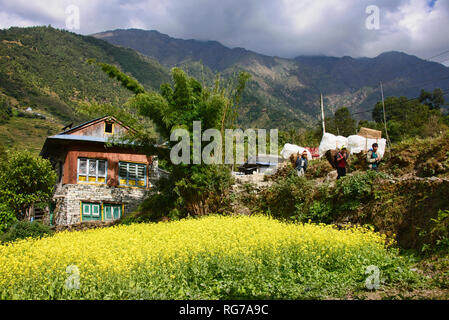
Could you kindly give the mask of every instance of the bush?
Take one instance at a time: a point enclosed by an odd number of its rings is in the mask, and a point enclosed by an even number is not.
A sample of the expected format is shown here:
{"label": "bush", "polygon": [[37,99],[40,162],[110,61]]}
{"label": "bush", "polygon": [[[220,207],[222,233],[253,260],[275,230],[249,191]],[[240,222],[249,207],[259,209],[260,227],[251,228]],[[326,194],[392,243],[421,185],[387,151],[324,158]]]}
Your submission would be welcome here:
{"label": "bush", "polygon": [[16,220],[15,215],[13,210],[12,210],[4,204],[0,203],[0,233],[6,231]]}
{"label": "bush", "polygon": [[264,191],[260,198],[260,208],[262,212],[266,212],[274,217],[289,220],[293,219],[294,220],[304,221],[306,218],[307,203],[310,199],[312,194],[312,184],[304,177],[298,177],[295,171],[293,169],[286,178],[282,178],[275,182],[271,187]]}
{"label": "bush", "polygon": [[140,207],[139,211],[150,216],[149,220],[154,221],[159,221],[162,217],[167,216],[173,220],[184,218],[188,216],[202,216],[214,213],[226,213],[230,205],[230,190],[234,181],[229,168],[223,165],[212,165],[184,166],[180,165],[173,168],[169,179],[161,179],[156,184],[156,189],[158,193],[153,195],[145,200]]}
{"label": "bush", "polygon": [[18,221],[10,227],[8,231],[1,236],[0,239],[3,242],[12,242],[18,240],[30,238],[40,238],[51,235],[54,233],[49,227],[39,222]]}
{"label": "bush", "polygon": [[23,220],[27,209],[37,202],[46,202],[51,198],[56,180],[56,175],[49,160],[34,155],[27,151],[15,152],[10,155],[5,163],[2,163],[0,173],[0,202],[4,203],[14,210],[19,220]]}
{"label": "bush", "polygon": [[298,177],[293,170],[290,174],[285,177],[279,177],[270,188],[266,189],[259,198],[258,205],[259,211],[264,212],[276,218],[305,222],[309,220],[321,223],[331,223],[338,216],[349,213],[362,207],[364,203],[376,197],[376,189],[374,186],[378,179],[387,178],[385,174],[372,171],[356,174],[342,178],[334,186],[324,183],[316,187],[309,181],[303,177]]}
{"label": "bush", "polygon": [[0,96],[0,124],[4,124],[8,122],[9,120],[13,115],[12,107],[11,106],[10,102],[7,98]]}
{"label": "bush", "polygon": [[338,211],[351,211],[356,209],[363,203],[371,199],[374,194],[374,183],[380,178],[387,178],[385,174],[369,170],[367,172],[344,177],[337,182],[334,195],[335,202],[338,208]]}
{"label": "bush", "polygon": [[439,210],[437,218],[431,219],[430,224],[430,229],[428,232],[424,231],[421,232],[420,235],[424,243],[422,250],[424,252],[431,253],[439,251],[449,252],[449,210]]}

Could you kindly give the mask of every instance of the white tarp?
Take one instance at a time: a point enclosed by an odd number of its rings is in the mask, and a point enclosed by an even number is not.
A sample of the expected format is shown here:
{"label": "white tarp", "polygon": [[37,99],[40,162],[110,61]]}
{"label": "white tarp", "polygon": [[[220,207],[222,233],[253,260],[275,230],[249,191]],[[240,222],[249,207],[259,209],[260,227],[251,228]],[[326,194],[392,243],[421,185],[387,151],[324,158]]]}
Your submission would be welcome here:
{"label": "white tarp", "polygon": [[348,151],[352,154],[356,154],[371,149],[373,144],[377,142],[379,144],[378,153],[380,157],[384,157],[386,146],[386,139],[375,140],[377,139],[367,139],[363,137],[357,135],[351,136],[347,138],[340,136],[336,136],[329,133],[325,133],[322,139],[319,149],[319,153],[321,158],[329,150],[339,149],[344,146],[348,148]]}
{"label": "white tarp", "polygon": [[348,146],[347,144],[348,149],[351,153],[352,154],[357,154],[365,150],[365,146],[367,143],[365,138],[357,135],[353,135],[348,137]]}
{"label": "white tarp", "polygon": [[306,151],[308,156],[308,160],[312,160],[312,154],[306,149],[302,147],[295,145],[289,144],[285,144],[280,154],[285,159],[289,159],[292,154],[296,154],[299,152],[301,156],[305,150]]}
{"label": "white tarp", "polygon": [[320,157],[324,156],[327,151],[329,150],[333,150],[342,148],[344,146],[348,147],[348,139],[342,136],[336,136],[332,134],[326,132],[323,136],[321,143],[319,147],[319,151]]}

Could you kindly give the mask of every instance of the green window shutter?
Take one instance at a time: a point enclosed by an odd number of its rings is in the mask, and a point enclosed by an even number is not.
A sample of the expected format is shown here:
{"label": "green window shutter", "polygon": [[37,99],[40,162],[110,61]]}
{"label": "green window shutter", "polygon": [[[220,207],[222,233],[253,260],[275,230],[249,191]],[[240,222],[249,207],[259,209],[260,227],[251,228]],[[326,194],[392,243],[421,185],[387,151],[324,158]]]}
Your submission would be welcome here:
{"label": "green window shutter", "polygon": [[105,221],[112,221],[120,219],[122,216],[122,207],[123,206],[119,205],[106,204],[104,207],[105,217]]}
{"label": "green window shutter", "polygon": [[100,209],[100,205],[96,204],[94,204],[94,206],[93,204],[91,208],[92,210],[92,217],[95,218],[100,219],[101,217]]}
{"label": "green window shutter", "polygon": [[100,204],[86,203],[82,203],[82,213],[83,221],[100,221],[101,219],[101,208]]}
{"label": "green window shutter", "polygon": [[83,216],[91,216],[91,208],[90,204],[83,204],[83,208],[82,213],[83,211]]}
{"label": "green window shutter", "polygon": [[120,219],[121,217],[121,210],[120,206],[116,206],[113,208],[113,212],[114,220]]}
{"label": "green window shutter", "polygon": [[105,205],[104,208],[105,217],[105,221],[111,221],[112,219],[112,212],[111,208],[112,209],[110,205]]}

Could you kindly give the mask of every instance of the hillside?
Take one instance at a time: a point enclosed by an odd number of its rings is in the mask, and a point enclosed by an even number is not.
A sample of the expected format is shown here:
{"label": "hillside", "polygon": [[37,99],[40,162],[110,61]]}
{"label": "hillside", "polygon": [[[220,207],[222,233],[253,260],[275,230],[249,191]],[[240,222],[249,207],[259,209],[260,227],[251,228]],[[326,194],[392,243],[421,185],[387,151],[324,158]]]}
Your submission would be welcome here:
{"label": "hillside", "polygon": [[[245,95],[241,123],[258,126],[270,125],[285,128],[293,125],[297,127],[307,123],[315,123],[318,119],[320,90],[325,96],[327,113],[332,114],[338,107],[347,106],[354,112],[369,110],[380,100],[379,82],[383,80],[386,96],[395,96],[404,95],[411,98],[418,95],[421,88],[429,90],[439,87],[449,89],[449,68],[437,63],[427,61],[399,52],[388,52],[373,58],[330,57],[320,56],[285,59],[263,55],[240,48],[230,49],[215,41],[206,41],[175,39],[155,31],[147,31],[130,29],[109,31],[93,35],[114,44],[135,49],[141,53],[154,58],[167,67],[180,65],[188,69],[196,70],[195,77],[209,79],[208,75],[218,72],[228,76],[237,70],[246,70],[253,75],[253,81]],[[371,113],[363,113],[359,118],[369,118]],[[204,65],[203,69],[197,65],[200,60]]]}
{"label": "hillside", "polygon": [[[111,79],[98,68],[86,63],[86,59],[93,59],[115,65],[138,80],[149,90],[157,90],[162,83],[169,81],[168,71],[154,60],[139,54],[133,50],[117,47],[100,40],[46,27],[37,27],[33,28],[13,28],[6,30],[0,30],[0,95],[12,105],[15,113],[21,115],[0,126],[0,140],[8,147],[29,147],[36,153],[40,148],[46,136],[58,132],[64,126],[72,122],[77,122],[85,120],[74,112],[79,101],[107,102],[120,105],[131,96],[130,92]],[[24,110],[32,108],[33,112],[44,115],[46,119],[35,118]]]}
{"label": "hillside", "polygon": [[[126,73],[134,77],[149,90],[157,90],[161,83],[170,81],[169,68],[179,65],[191,75],[208,84],[212,84],[217,71],[227,80],[243,69],[254,75],[244,92],[239,121],[243,127],[251,127],[288,129],[292,127],[308,127],[318,123],[319,98],[320,90],[325,94],[326,112],[330,116],[338,107],[349,106],[354,112],[370,110],[380,97],[377,85],[381,79],[384,83],[386,95],[404,95],[414,98],[422,87],[430,90],[436,87],[449,88],[449,68],[398,52],[385,53],[375,58],[298,57],[293,60],[266,56],[240,48],[230,49],[215,41],[204,41],[175,39],[155,31],[129,30],[116,30],[90,36],[83,36],[46,27],[0,29],[0,102],[5,99],[13,108],[15,116],[7,124],[0,122],[0,139],[7,147],[30,148],[37,153],[45,136],[55,133],[71,122],[79,123],[85,119],[74,112],[79,101],[109,102],[120,106],[131,94],[95,67],[86,63],[87,58],[116,65]],[[47,118],[35,117],[23,111],[29,108]],[[361,118],[370,117],[370,112],[359,114]]]}

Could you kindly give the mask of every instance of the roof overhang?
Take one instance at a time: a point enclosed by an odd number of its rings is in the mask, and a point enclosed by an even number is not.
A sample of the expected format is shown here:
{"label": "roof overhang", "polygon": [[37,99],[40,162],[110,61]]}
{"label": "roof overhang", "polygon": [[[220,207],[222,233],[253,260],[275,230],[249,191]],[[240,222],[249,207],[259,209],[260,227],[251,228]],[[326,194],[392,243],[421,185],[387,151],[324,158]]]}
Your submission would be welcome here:
{"label": "roof overhang", "polygon": [[[123,141],[106,138],[89,136],[73,135],[60,134],[60,135],[51,136],[47,138],[41,151],[39,155],[45,158],[49,158],[53,155],[58,154],[68,146],[76,142],[95,145],[101,145],[105,146],[109,143],[114,147],[127,148],[132,149],[139,149],[142,147],[137,144],[133,142],[129,141]],[[166,157],[170,149],[162,146],[154,145],[153,147],[156,154]]]}

